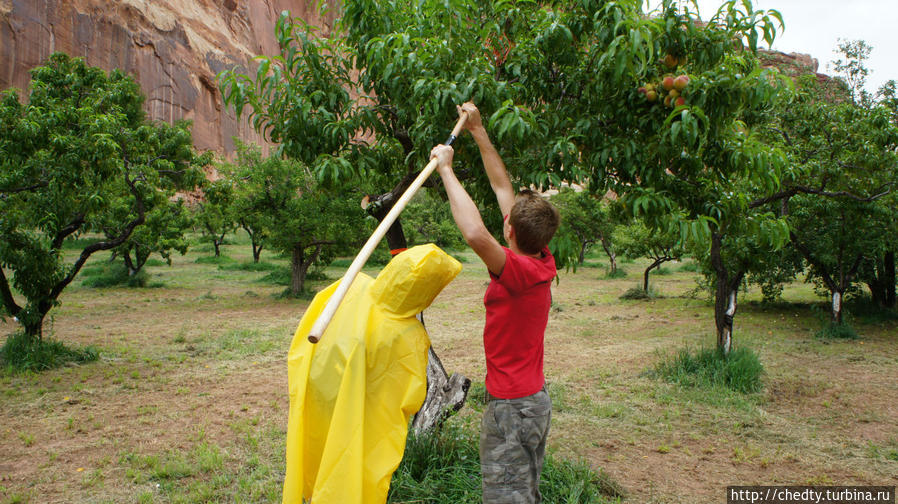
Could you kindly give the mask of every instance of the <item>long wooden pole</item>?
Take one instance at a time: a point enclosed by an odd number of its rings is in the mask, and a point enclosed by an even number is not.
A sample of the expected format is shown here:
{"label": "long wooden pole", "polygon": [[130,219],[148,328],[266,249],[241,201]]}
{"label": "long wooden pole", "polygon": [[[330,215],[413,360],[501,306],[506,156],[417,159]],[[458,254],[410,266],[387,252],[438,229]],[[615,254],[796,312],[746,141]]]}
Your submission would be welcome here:
{"label": "long wooden pole", "polygon": [[[396,202],[375,230],[351,264],[310,331],[308,337],[310,342],[317,343],[322,336],[357,275],[391,226],[396,220],[405,207],[438,165],[438,161],[434,157],[425,167]],[[451,145],[460,133],[467,118],[467,113],[462,113],[445,145]]]}

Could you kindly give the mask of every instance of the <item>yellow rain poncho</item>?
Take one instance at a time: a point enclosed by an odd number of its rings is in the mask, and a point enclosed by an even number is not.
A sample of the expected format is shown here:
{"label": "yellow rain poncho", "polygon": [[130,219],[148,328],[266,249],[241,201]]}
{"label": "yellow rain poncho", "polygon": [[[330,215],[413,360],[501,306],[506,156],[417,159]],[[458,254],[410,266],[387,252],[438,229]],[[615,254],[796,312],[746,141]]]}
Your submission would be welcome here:
{"label": "yellow rain poncho", "polygon": [[422,324],[415,318],[461,270],[461,264],[434,245],[425,245],[412,248],[394,257],[375,279],[359,273],[318,344],[307,341],[308,333],[336,287],[337,283],[318,293],[301,319],[288,354],[288,373],[290,406],[287,435],[286,471],[283,498],[284,504],[301,504],[304,500],[316,504],[382,503],[386,501],[391,476],[401,461],[410,417],[420,409],[426,394],[427,350],[431,344]]}

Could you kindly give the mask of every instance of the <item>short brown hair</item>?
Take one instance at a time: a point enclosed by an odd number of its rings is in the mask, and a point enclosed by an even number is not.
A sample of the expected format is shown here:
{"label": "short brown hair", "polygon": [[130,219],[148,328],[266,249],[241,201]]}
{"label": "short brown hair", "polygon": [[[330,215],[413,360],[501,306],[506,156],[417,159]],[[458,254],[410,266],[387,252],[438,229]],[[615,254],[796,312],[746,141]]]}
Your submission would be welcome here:
{"label": "short brown hair", "polygon": [[550,203],[532,191],[525,190],[518,195],[509,215],[509,224],[514,228],[516,244],[521,251],[528,254],[535,254],[540,252],[548,243],[554,235],[560,223],[560,216],[558,210]]}

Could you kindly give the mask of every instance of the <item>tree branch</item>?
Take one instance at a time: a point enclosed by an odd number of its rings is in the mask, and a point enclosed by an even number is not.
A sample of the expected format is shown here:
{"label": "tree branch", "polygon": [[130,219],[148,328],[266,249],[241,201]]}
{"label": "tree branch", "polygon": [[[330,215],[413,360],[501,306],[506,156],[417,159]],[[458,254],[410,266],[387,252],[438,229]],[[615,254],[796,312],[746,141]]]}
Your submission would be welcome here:
{"label": "tree branch", "polygon": [[870,202],[889,194],[893,183],[889,183],[878,188],[879,193],[867,197],[847,191],[843,191],[833,192],[824,190],[822,185],[820,189],[817,189],[806,186],[793,186],[796,191],[807,194],[815,194],[827,197],[836,198],[844,197],[861,202]]}
{"label": "tree branch", "polygon": [[30,186],[11,189],[0,189],[0,194],[13,194],[30,191],[48,186],[50,182],[44,181]]}
{"label": "tree branch", "polygon": [[130,222],[118,237],[104,242],[97,242],[85,247],[79,257],[70,269],[68,274],[53,287],[47,299],[55,300],[68,284],[74,279],[89,257],[94,253],[101,250],[107,250],[115,248],[125,242],[130,236],[136,227],[144,223],[145,219],[145,205],[142,197],[129,176],[125,173],[125,180],[136,200],[137,217]]}
{"label": "tree branch", "polygon": [[818,273],[826,286],[833,292],[837,290],[833,279],[828,270],[820,263],[816,261],[810,250],[802,243],[794,232],[790,231],[790,239],[793,244],[810,264],[816,268]]}
{"label": "tree branch", "polygon": [[788,199],[800,193],[805,194],[814,194],[826,197],[835,198],[847,198],[855,200],[859,202],[871,202],[883,197],[891,193],[894,183],[887,183],[875,189],[876,193],[869,196],[858,195],[848,191],[840,191],[834,192],[825,190],[826,181],[824,180],[819,188],[797,185],[791,186],[787,189],[764,198],[759,199],[749,203],[748,208],[753,209],[778,200]]}
{"label": "tree branch", "polygon": [[0,297],[6,310],[10,315],[15,317],[21,310],[21,307],[17,305],[12,294],[9,284],[2,267],[0,267]]}
{"label": "tree branch", "polygon": [[84,223],[85,214],[81,213],[74,218],[69,224],[58,232],[52,243],[52,249],[59,249],[67,237],[78,230]]}

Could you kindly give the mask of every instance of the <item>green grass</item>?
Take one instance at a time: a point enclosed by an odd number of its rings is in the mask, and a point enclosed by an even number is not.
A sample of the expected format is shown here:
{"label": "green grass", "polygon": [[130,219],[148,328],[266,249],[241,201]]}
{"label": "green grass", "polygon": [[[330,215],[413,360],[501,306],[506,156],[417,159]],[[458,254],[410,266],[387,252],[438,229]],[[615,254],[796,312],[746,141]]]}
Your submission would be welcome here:
{"label": "green grass", "polygon": [[846,339],[855,340],[860,338],[856,330],[849,324],[844,322],[842,323],[826,323],[821,329],[815,333],[815,337],[822,339]]}
{"label": "green grass", "polygon": [[[481,484],[478,437],[470,427],[464,427],[453,418],[439,431],[426,433],[420,436],[409,434],[403,459],[391,482],[388,502],[395,503],[464,504],[481,502]],[[573,462],[547,454],[543,470],[540,488],[545,503],[598,504],[619,502],[624,493],[620,486],[603,472],[594,472],[586,462]]]}
{"label": "green grass", "polygon": [[195,263],[200,264],[212,264],[219,265],[231,263],[235,260],[230,257],[223,254],[217,256],[204,256],[198,257],[195,261]]}
{"label": "green grass", "polygon": [[661,266],[651,270],[653,271],[649,274],[655,275],[662,276],[672,275],[673,271],[672,269],[665,266]]}
{"label": "green grass", "polygon": [[73,250],[78,251],[82,250],[88,246],[104,240],[103,236],[95,235],[97,236],[88,237],[68,238],[63,242],[62,249],[65,250]]}
{"label": "green grass", "polygon": [[693,273],[699,271],[699,266],[697,262],[692,261],[688,261],[681,264],[677,269],[678,271],[683,272],[688,272]]}
{"label": "green grass", "polygon": [[609,269],[606,270],[604,277],[606,279],[616,279],[625,278],[627,275],[627,273],[622,267],[618,266],[618,268],[613,272]]}
{"label": "green grass", "polygon": [[706,388],[720,387],[744,394],[757,393],[762,389],[763,366],[755,352],[748,348],[740,347],[725,355],[717,348],[704,348],[694,351],[687,347],[670,356],[661,359],[655,366],[651,374],[670,382],[689,387]]}
{"label": "green grass", "polygon": [[105,288],[122,286],[135,287],[147,287],[149,282],[149,276],[146,271],[142,269],[136,274],[131,277],[126,266],[121,262],[103,262],[93,264],[82,269],[81,274],[83,278],[81,285],[85,287],[94,288]]}
{"label": "green grass", "polygon": [[257,263],[250,261],[238,262],[240,263],[232,262],[227,262],[219,265],[219,270],[230,271],[267,272],[277,270],[282,267],[276,264],[263,261]]}
{"label": "green grass", "polygon": [[95,347],[89,346],[81,349],[71,348],[60,342],[47,337],[41,340],[28,336],[23,332],[16,332],[9,336],[4,344],[0,349],[0,365],[14,372],[31,371],[41,371],[60,367],[70,363],[83,363],[96,361],[100,354]]}
{"label": "green grass", "polygon": [[284,473],[284,432],[278,427],[272,425],[260,426],[258,419],[253,418],[231,422],[231,429],[240,437],[224,447],[204,439],[202,431],[192,447],[175,449],[156,454],[141,454],[130,451],[119,454],[119,465],[123,467],[127,478],[134,484],[140,485],[153,484],[158,485],[158,500],[153,500],[151,494],[145,502],[166,502],[190,504],[204,504],[210,502],[276,502],[280,500]]}
{"label": "green grass", "polygon": [[271,271],[271,272],[259,279],[259,282],[284,286],[289,286],[292,280],[291,269],[282,267]]}
{"label": "green grass", "polygon": [[642,285],[633,286],[623,293],[619,298],[623,300],[646,300],[655,299],[659,297],[653,288],[651,284],[648,291],[643,290]]}

